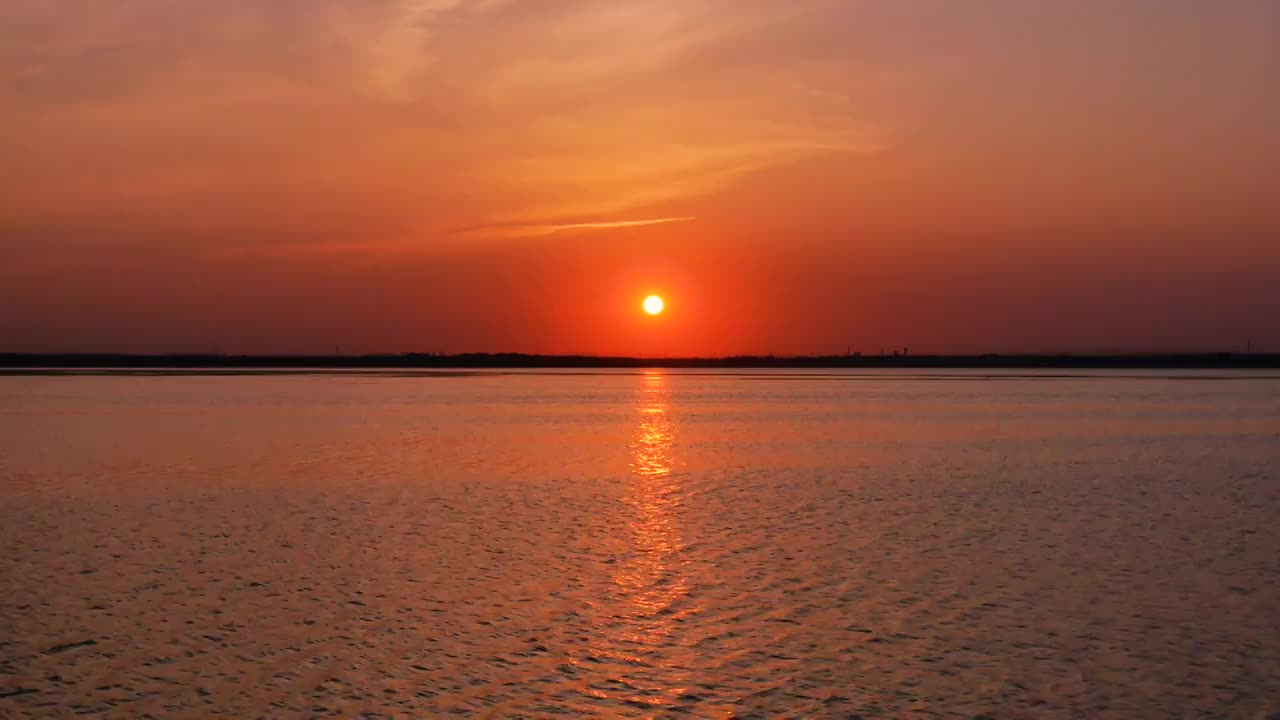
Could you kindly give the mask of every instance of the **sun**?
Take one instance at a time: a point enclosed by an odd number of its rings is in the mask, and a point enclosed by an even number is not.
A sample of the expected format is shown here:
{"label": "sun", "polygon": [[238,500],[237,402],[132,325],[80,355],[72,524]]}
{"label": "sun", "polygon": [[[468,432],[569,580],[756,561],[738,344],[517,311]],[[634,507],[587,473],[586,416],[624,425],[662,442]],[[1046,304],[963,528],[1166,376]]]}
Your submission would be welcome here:
{"label": "sun", "polygon": [[659,295],[650,295],[644,299],[642,305],[645,312],[650,315],[657,315],[663,312],[665,305],[664,301]]}

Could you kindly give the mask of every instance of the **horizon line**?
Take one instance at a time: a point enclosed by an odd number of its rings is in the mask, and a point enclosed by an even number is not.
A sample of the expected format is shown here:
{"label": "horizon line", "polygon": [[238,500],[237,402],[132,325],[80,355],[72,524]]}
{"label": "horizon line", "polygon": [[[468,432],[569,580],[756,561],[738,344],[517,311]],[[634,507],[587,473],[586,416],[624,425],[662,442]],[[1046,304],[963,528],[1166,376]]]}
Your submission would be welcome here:
{"label": "horizon line", "polygon": [[694,369],[993,369],[1090,369],[1151,370],[1198,369],[1280,370],[1280,352],[1140,352],[1118,354],[1034,353],[835,355],[738,355],[715,357],[653,357],[531,354],[525,353],[412,353],[348,355],[231,355],[204,353],[137,354],[123,353],[0,353],[0,375],[42,374],[49,371],[102,370],[312,370],[547,369],[640,369],[647,368]]}

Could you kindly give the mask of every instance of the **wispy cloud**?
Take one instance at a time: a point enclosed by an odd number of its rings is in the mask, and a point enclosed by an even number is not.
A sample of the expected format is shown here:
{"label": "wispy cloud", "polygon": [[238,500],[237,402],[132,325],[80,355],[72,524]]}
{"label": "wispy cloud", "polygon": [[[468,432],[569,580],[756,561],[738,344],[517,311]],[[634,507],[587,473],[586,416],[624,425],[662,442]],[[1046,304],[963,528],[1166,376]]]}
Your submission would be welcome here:
{"label": "wispy cloud", "polygon": [[[208,4],[137,0],[122,5],[75,0],[58,3],[18,0],[0,7],[0,100],[8,116],[0,147],[9,174],[22,180],[12,203],[29,215],[89,217],[133,209],[179,226],[203,207],[216,217],[254,217],[266,234],[305,218],[338,214],[427,229],[423,242],[445,228],[499,223],[511,217],[601,217],[718,193],[749,173],[818,154],[874,152],[884,141],[845,95],[809,90],[851,75],[773,38],[779,29],[841,4],[836,0],[751,1],[552,0],[534,5],[508,0],[390,0],[368,4],[339,0],[270,4],[241,0]],[[510,236],[627,226],[547,225],[504,231]],[[88,179],[116,177],[108,186]]]}
{"label": "wispy cloud", "polygon": [[603,230],[640,227],[694,221],[696,216],[644,219],[546,224],[483,225],[454,230],[453,234],[477,237],[533,237],[544,236],[562,232],[584,230]]}

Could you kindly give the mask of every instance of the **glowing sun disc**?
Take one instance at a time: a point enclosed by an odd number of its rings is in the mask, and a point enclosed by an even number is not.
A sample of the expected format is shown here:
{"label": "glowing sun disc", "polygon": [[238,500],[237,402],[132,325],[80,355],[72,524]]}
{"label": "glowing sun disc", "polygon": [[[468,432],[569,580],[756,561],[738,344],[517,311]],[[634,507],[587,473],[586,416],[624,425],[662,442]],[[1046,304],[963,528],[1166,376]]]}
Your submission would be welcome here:
{"label": "glowing sun disc", "polygon": [[665,304],[662,298],[656,295],[650,295],[643,300],[643,310],[650,315],[658,315],[663,311]]}

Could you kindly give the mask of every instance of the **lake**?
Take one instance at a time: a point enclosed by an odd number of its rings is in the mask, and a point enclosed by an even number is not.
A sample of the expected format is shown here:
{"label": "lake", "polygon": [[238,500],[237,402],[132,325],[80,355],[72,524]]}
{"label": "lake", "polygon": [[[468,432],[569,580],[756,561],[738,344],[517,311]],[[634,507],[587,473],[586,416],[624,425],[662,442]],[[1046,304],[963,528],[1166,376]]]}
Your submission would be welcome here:
{"label": "lake", "polygon": [[1015,372],[638,372],[135,374],[0,376],[0,717],[616,717],[1263,718],[1280,711],[1280,379],[1247,373]]}

